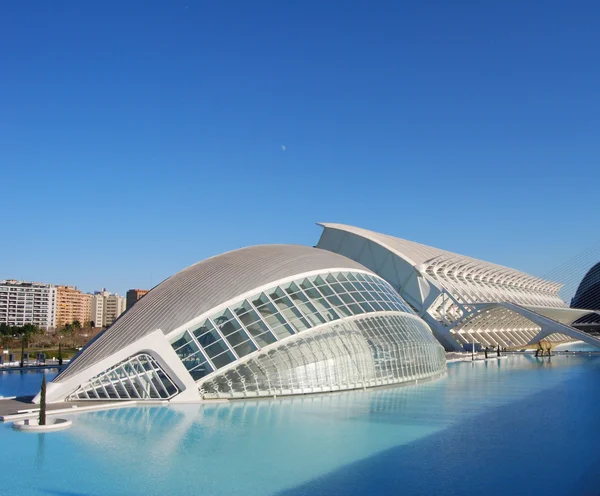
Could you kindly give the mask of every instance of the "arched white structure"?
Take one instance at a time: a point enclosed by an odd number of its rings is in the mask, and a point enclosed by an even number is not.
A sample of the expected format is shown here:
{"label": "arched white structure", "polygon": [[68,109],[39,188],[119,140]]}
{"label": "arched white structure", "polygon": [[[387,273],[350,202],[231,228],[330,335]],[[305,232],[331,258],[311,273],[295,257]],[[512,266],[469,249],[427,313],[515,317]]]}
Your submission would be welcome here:
{"label": "arched white structure", "polygon": [[320,223],[324,229],[317,247],[347,256],[367,267],[389,282],[422,318],[428,322],[439,341],[449,350],[462,350],[464,345],[475,342],[488,346],[513,348],[537,342],[541,339],[556,341],[581,340],[600,346],[600,341],[569,326],[588,311],[570,308],[558,295],[560,284],[534,277],[517,270],[395,237],[341,224]]}
{"label": "arched white structure", "polygon": [[445,373],[445,354],[426,324],[418,317],[386,281],[358,263],[329,251],[293,245],[267,245],[241,249],[210,258],[185,269],[155,287],[108,329],[87,346],[47,388],[47,401],[80,400],[155,400],[186,401],[215,398],[232,398],[314,393],[393,384],[437,377]]}

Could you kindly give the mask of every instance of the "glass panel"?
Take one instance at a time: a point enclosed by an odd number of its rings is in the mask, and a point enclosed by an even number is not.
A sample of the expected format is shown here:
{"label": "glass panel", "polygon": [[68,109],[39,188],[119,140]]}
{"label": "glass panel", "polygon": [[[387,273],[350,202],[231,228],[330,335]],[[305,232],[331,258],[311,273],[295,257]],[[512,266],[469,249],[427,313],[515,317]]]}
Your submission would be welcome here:
{"label": "glass panel", "polygon": [[[289,297],[283,295],[283,291],[278,288],[279,291],[274,292],[280,297],[274,302],[281,312],[294,328],[299,332],[306,330],[311,326],[308,323],[303,317],[301,313],[293,304]],[[278,295],[280,291],[281,295]]]}
{"label": "glass panel", "polygon": [[214,326],[212,324],[209,320],[205,320],[204,322],[191,329],[192,332],[195,337],[198,338],[202,337],[205,334],[210,332],[214,330]]}
{"label": "glass panel", "polygon": [[208,355],[211,359],[215,357],[228,349],[225,343],[221,340],[218,341],[213,343],[209,346],[205,347],[205,350]]}
{"label": "glass panel", "polygon": [[299,292],[300,293],[294,293],[291,297],[294,302],[300,309],[311,323],[314,326],[321,324],[326,322],[326,319],[319,313],[315,307],[303,293]]}
{"label": "glass panel", "polygon": [[251,324],[260,320],[260,318],[256,312],[247,300],[244,300],[240,306],[236,309],[236,313],[244,326],[247,326]]}
{"label": "glass panel", "polygon": [[350,295],[346,293],[340,295],[340,298],[342,298],[344,302],[354,315],[364,313],[364,311],[360,306],[356,304]]}
{"label": "glass panel", "polygon": [[229,309],[228,309],[215,315],[211,316],[210,320],[218,327],[222,334],[226,336],[241,329],[241,327]]}
{"label": "glass panel", "polygon": [[196,380],[196,381],[200,379],[206,375],[212,373],[213,371],[212,367],[207,363],[205,363],[190,371],[190,373],[194,380]]}
{"label": "glass panel", "polygon": [[322,315],[328,319],[328,321],[336,320],[340,318],[338,314],[316,289],[307,289],[305,292],[312,302]]}
{"label": "glass panel", "polygon": [[199,349],[197,345],[187,330],[182,337],[178,340],[174,342],[172,346],[176,351],[180,358],[196,353]]}
{"label": "glass panel", "polygon": [[188,334],[186,331],[178,340],[177,340],[172,343],[172,347],[176,350],[182,346],[183,346],[189,342],[191,340],[187,338]]}
{"label": "glass panel", "polygon": [[230,334],[226,337],[227,342],[233,347],[234,347],[249,340],[249,338],[246,332],[245,332],[241,330]]}
{"label": "glass panel", "polygon": [[267,323],[272,329],[286,323],[285,318],[281,315],[277,309],[273,304],[269,302],[257,308],[257,309],[261,315]]}
{"label": "glass panel", "polygon": [[271,299],[275,302],[279,299],[285,296],[285,294],[283,290],[279,287],[275,287],[270,290],[267,291]]}
{"label": "glass panel", "polygon": [[272,331],[277,337],[280,340],[284,339],[289,336],[295,334],[294,330],[286,323],[287,324],[280,325],[276,327],[272,327]]}
{"label": "glass panel", "polygon": [[334,292],[338,295],[340,295],[346,292],[345,290],[340,283],[331,283],[330,285]]}
{"label": "glass panel", "polygon": [[382,311],[384,310],[379,303],[378,303],[374,301],[370,301],[369,303],[375,310],[376,311]]}
{"label": "glass panel", "polygon": [[315,276],[317,277],[311,278],[311,282],[312,282],[314,286],[318,287],[325,286],[327,285],[325,281],[319,276]]}
{"label": "glass panel", "polygon": [[266,325],[261,321],[259,321],[247,326],[247,330],[252,336],[259,346],[263,347],[271,344],[276,341],[275,337],[271,333]]}
{"label": "glass panel", "polygon": [[93,400],[110,398],[118,400],[162,398],[169,398],[177,394],[178,390],[158,364],[151,356],[142,353],[131,357],[99,374],[83,385],[71,395],[70,399],[76,398]]}
{"label": "glass panel", "polygon": [[270,302],[269,298],[267,297],[265,293],[261,293],[257,298],[252,301],[252,302],[255,307],[260,307],[260,306],[269,304]]}
{"label": "glass panel", "polygon": [[314,288],[313,284],[307,279],[306,278],[300,283],[300,287],[305,290],[308,290]]}
{"label": "glass panel", "polygon": [[238,345],[234,347],[234,350],[239,357],[241,357],[249,354],[257,350],[256,346],[254,344],[251,340],[247,340],[246,342],[239,344]]}
{"label": "glass panel", "polygon": [[344,282],[346,283],[342,283],[342,285],[344,288],[346,292],[355,292],[356,290],[353,285],[348,282]]}
{"label": "glass panel", "polygon": [[235,360],[235,356],[229,351],[226,352],[212,358],[212,361],[217,369],[222,367],[231,363]]}
{"label": "glass panel", "polygon": [[195,354],[183,357],[181,355],[180,358],[185,367],[189,370],[195,367],[199,364],[206,361],[206,359],[202,353],[199,351]]}

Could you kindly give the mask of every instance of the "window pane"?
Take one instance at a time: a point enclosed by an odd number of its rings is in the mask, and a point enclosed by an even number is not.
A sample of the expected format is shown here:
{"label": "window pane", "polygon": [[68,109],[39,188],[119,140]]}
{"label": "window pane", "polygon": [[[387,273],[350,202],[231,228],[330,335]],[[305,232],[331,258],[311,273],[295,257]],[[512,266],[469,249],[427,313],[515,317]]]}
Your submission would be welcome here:
{"label": "window pane", "polygon": [[305,291],[311,301],[321,314],[328,319],[328,321],[336,320],[340,318],[338,314],[316,289],[309,289]]}
{"label": "window pane", "polygon": [[197,353],[192,355],[186,356],[180,356],[181,361],[188,370],[192,369],[196,367],[200,364],[207,361],[202,353],[199,350]]}
{"label": "window pane", "polygon": [[287,322],[271,302],[257,308],[257,309],[261,315],[267,323],[272,329]]}
{"label": "window pane", "polygon": [[251,306],[247,300],[245,300],[235,306],[234,310],[235,314],[244,322],[244,319],[247,319],[247,313],[253,311]]}
{"label": "window pane", "polygon": [[252,336],[259,346],[263,347],[276,341],[275,337],[271,334],[266,325],[261,321],[257,322],[247,326],[247,330]]}
{"label": "window pane", "polygon": [[260,318],[254,309],[251,308],[249,303],[245,300],[243,310],[238,316],[244,326],[248,326],[260,320]]}
{"label": "window pane", "polygon": [[284,339],[289,336],[294,334],[294,332],[291,327],[287,324],[285,324],[272,328],[273,332],[277,337],[280,340]]}
{"label": "window pane", "polygon": [[213,371],[211,366],[207,362],[190,371],[190,373],[194,380],[196,381],[200,379]]}
{"label": "window pane", "polygon": [[240,344],[234,347],[234,350],[239,357],[241,357],[253,352],[257,350],[256,346],[254,344],[251,340],[248,339],[247,341]]}
{"label": "window pane", "polygon": [[342,283],[342,285],[347,292],[352,292],[356,291],[356,290],[353,285],[348,282],[344,282],[346,283]]}
{"label": "window pane", "polygon": [[187,356],[196,353],[199,349],[191,336],[187,330],[183,336],[172,344],[173,347],[176,351],[179,356]]}
{"label": "window pane", "polygon": [[234,361],[235,360],[235,356],[229,351],[225,352],[220,355],[213,358],[212,360],[215,366],[215,367],[220,368]]}
{"label": "window pane", "polygon": [[301,288],[305,290],[308,290],[313,288],[314,287],[310,281],[308,280],[310,279],[304,279],[300,284]]}
{"label": "window pane", "polygon": [[326,322],[326,319],[321,315],[319,313],[315,307],[303,293],[294,293],[291,297],[294,302],[300,309],[304,314],[306,318],[310,321],[313,326],[315,326]]}
{"label": "window pane", "polygon": [[214,343],[207,347],[205,347],[205,350],[209,357],[212,359],[221,353],[229,349],[226,347],[225,343],[221,340]]}
{"label": "window pane", "polygon": [[306,320],[303,317],[301,313],[293,304],[290,299],[286,296],[282,296],[275,302],[277,306],[281,312],[290,323],[300,332],[309,328],[310,326]]}
{"label": "window pane", "polygon": [[213,324],[209,320],[205,320],[203,323],[196,328],[191,331],[199,341],[202,346],[205,346],[205,343],[211,343],[221,338],[215,330]]}

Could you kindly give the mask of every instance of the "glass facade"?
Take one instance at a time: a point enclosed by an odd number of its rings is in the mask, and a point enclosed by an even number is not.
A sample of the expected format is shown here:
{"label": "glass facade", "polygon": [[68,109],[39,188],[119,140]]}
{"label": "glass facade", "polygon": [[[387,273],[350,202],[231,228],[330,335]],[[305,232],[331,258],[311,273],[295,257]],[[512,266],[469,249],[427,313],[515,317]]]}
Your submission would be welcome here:
{"label": "glass facade", "polygon": [[387,313],[378,315],[354,318],[343,322],[330,324],[315,332],[309,332],[275,348],[268,350],[237,366],[206,380],[199,385],[201,394],[205,398],[224,398],[302,394],[380,386],[434,377],[442,373],[446,366],[445,353],[426,325],[413,316]]}
{"label": "glass facade", "polygon": [[151,356],[142,353],[133,356],[106,370],[78,388],[68,399],[73,400],[146,400],[154,399],[158,400],[172,398],[180,391],[167,376],[158,364]]}
{"label": "glass facade", "polygon": [[[378,276],[357,271],[327,272],[271,286],[212,313],[201,321],[197,321],[169,338],[173,350],[193,379],[201,398],[236,398],[313,393],[379,386],[436,377],[445,371],[446,364],[444,351],[432,334],[426,323],[419,318],[389,284]],[[126,359],[89,380],[69,396],[68,400],[167,400],[182,392],[161,368],[155,358],[145,351]]]}
{"label": "glass facade", "polygon": [[387,282],[373,275],[356,272],[336,272],[301,278],[291,282],[273,287],[236,303],[188,329],[171,343],[179,358],[196,381],[241,358],[264,347],[319,325],[357,315],[386,311],[413,312]]}
{"label": "glass facade", "polygon": [[[170,343],[198,385],[202,396],[206,398],[255,396],[340,390],[402,382],[434,376],[446,370],[444,352],[425,323],[416,318],[413,311],[387,282],[373,275],[359,272],[343,271],[305,277],[258,292],[210,316],[200,323],[191,326]],[[307,336],[290,339],[233,368],[229,365],[272,344],[303,333]],[[316,334],[309,331],[315,326],[322,326]],[[224,367],[228,369],[221,374],[215,372]]]}

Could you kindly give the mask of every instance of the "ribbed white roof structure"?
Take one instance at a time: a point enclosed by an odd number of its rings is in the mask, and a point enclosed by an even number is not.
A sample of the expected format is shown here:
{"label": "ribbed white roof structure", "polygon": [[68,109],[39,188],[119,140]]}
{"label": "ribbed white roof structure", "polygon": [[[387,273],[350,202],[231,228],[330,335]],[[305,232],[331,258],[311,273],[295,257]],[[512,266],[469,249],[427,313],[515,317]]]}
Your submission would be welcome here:
{"label": "ribbed white roof structure", "polygon": [[[433,272],[455,272],[466,277],[472,276],[473,280],[495,284],[519,287],[526,289],[545,291],[558,295],[561,284],[541,279],[511,268],[485,261],[396,237],[348,225],[332,223],[317,223],[322,227],[346,232],[371,240],[393,252],[404,259],[412,265]],[[563,301],[557,301],[560,306],[567,306]]]}
{"label": "ribbed white roof structure", "polygon": [[222,303],[257,287],[297,274],[314,270],[333,269],[366,269],[361,265],[347,258],[325,250],[298,245],[260,245],[236,250],[212,257],[192,265],[165,280],[156,286],[83,351],[72,364],[57,377],[56,381],[64,380],[83,369],[156,330],[161,330],[165,335],[187,322]]}
{"label": "ribbed white roof structure", "polygon": [[[419,314],[427,321],[446,348],[451,350],[475,342],[488,346],[518,347],[540,338],[541,326],[554,329],[548,338],[556,341],[580,338],[587,339],[569,326],[581,313],[570,309],[558,294],[561,284],[535,277],[511,268],[388,235],[352,226],[333,223],[320,223],[324,230],[317,246],[344,255],[364,265],[388,281]],[[539,314],[545,318],[532,323],[533,313]],[[560,315],[560,319],[554,320],[552,315]],[[521,306],[529,309],[520,313]],[[497,307],[505,303],[511,305]]]}

